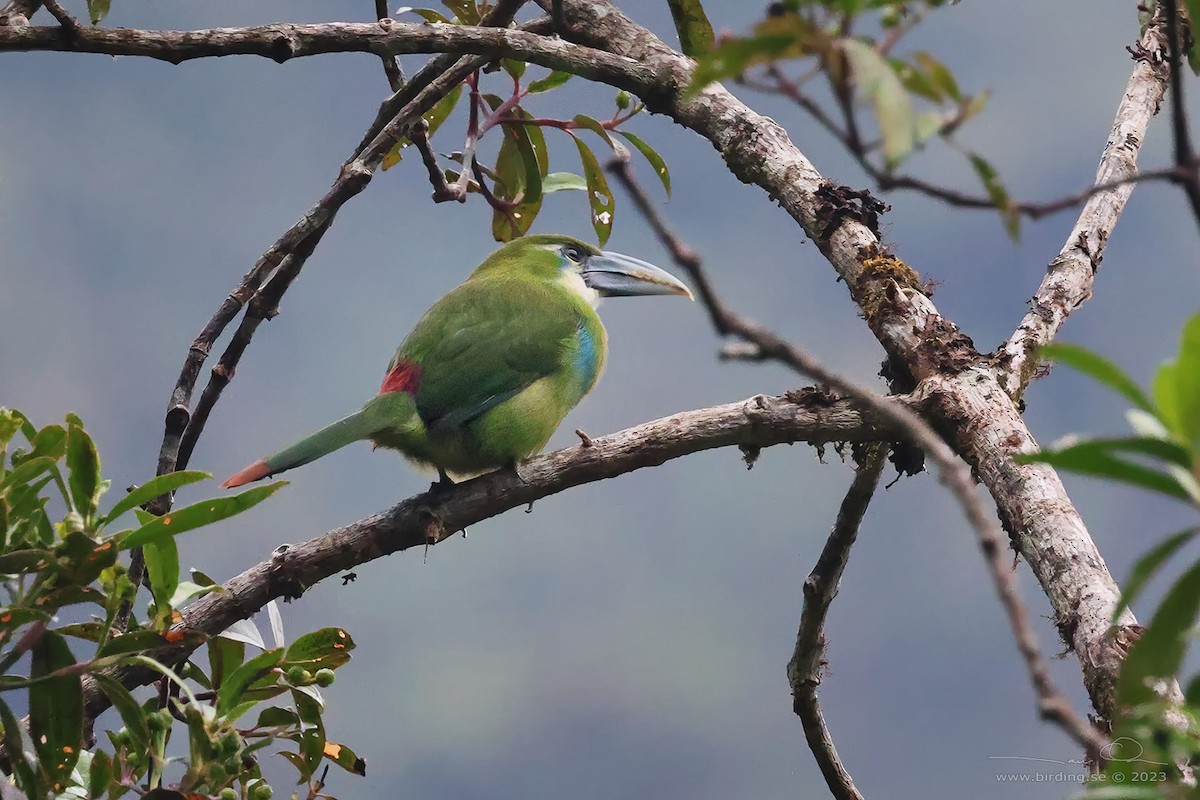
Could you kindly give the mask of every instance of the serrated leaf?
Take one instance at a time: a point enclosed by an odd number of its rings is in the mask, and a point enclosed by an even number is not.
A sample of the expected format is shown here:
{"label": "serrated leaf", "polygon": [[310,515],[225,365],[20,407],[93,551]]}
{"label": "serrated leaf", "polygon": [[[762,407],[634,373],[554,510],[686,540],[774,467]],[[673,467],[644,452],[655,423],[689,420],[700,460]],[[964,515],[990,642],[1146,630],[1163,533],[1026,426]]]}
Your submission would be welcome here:
{"label": "serrated leaf", "polygon": [[1189,633],[1200,610],[1200,560],[1189,568],[1171,587],[1155,612],[1151,621],[1127,656],[1119,677],[1117,699],[1118,707],[1127,708],[1151,701],[1158,697],[1151,685],[1156,680],[1172,679],[1179,670],[1190,638]]}
{"label": "serrated leaf", "polygon": [[68,482],[74,507],[86,520],[91,520],[94,515],[101,491],[100,478],[100,459],[94,442],[80,425],[72,423],[68,429],[66,463],[69,470]]}
{"label": "serrated leaf", "polygon": [[48,677],[56,671],[73,666],[76,662],[64,638],[53,631],[44,631],[32,647],[30,678],[36,681],[29,686],[29,720],[30,734],[41,769],[53,791],[60,792],[65,788],[83,745],[83,725],[84,711],[81,679],[79,673],[69,673]]}
{"label": "serrated leaf", "polygon": [[280,664],[284,655],[282,648],[263,652],[239,666],[229,674],[218,689],[217,706],[217,713],[222,716],[241,703],[243,694],[248,687]]}
{"label": "serrated leaf", "polygon": [[606,243],[611,233],[615,201],[614,197],[599,163],[591,149],[578,136],[572,136],[578,149],[587,186],[592,225],[596,233],[600,247]]}
{"label": "serrated leaf", "polygon": [[567,82],[573,75],[570,73],[557,70],[553,70],[546,77],[530,82],[526,88],[526,93],[539,93],[549,91]]}
{"label": "serrated leaf", "polygon": [[704,11],[700,0],[668,0],[668,4],[680,42],[681,51],[686,55],[695,57],[710,50],[714,41],[713,29]]}
{"label": "serrated leaf", "polygon": [[668,197],[671,193],[670,176],[666,163],[658,153],[639,137],[626,131],[618,130],[616,132],[632,144],[647,160],[654,170],[656,175],[662,184]]}
{"label": "serrated leaf", "polygon": [[233,496],[219,497],[200,502],[155,518],[121,539],[119,548],[126,549],[141,546],[163,537],[172,536],[219,521],[243,512],[263,501],[287,484],[285,480],[265,486],[257,487]]}
{"label": "serrated leaf", "polygon": [[1129,578],[1125,581],[1120,601],[1113,614],[1112,619],[1115,624],[1125,609],[1131,606],[1146,584],[1166,561],[1200,532],[1200,528],[1189,528],[1168,537],[1138,559],[1131,571]]}
{"label": "serrated leaf", "polygon": [[133,508],[144,505],[159,496],[174,491],[183,486],[213,477],[209,473],[198,471],[180,471],[153,478],[127,494],[101,520],[106,524],[117,519],[120,515]]}
{"label": "serrated leaf", "polygon": [[573,173],[563,172],[555,172],[546,176],[542,181],[543,195],[559,191],[570,190],[587,191],[587,184],[584,178]]}
{"label": "serrated leaf", "polygon": [[109,14],[111,4],[111,0],[87,0],[87,6],[91,23],[96,26]]}
{"label": "serrated leaf", "polygon": [[1020,463],[1043,462],[1055,467],[1084,474],[1108,478],[1155,491],[1182,500],[1191,500],[1190,494],[1169,475],[1145,466],[1113,456],[1102,440],[1088,440],[1068,447],[1017,456]]}
{"label": "serrated leaf", "polygon": [[323,755],[329,760],[348,772],[362,776],[366,776],[366,763],[365,759],[358,757],[355,752],[345,745],[333,742],[325,741],[323,748]]}
{"label": "serrated leaf", "polygon": [[841,48],[847,60],[857,88],[872,103],[883,140],[883,153],[889,165],[894,167],[910,153],[914,145],[915,119],[911,98],[903,83],[891,65],[871,46],[857,39],[847,38],[840,41]]}
{"label": "serrated leaf", "polygon": [[287,650],[285,661],[289,664],[298,664],[312,671],[323,668],[336,669],[351,659],[349,653],[357,646],[345,629],[331,627],[312,632],[299,637]]}
{"label": "serrated leaf", "polygon": [[968,154],[968,158],[984,186],[989,197],[999,212],[1006,231],[1014,241],[1019,240],[1019,231],[1020,217],[1013,204],[995,169],[985,159],[973,153]]}
{"label": "serrated leaf", "polygon": [[1153,407],[1149,399],[1132,379],[1113,362],[1085,348],[1070,344],[1048,344],[1039,349],[1039,355],[1069,366],[1091,377],[1118,392],[1139,408],[1147,412],[1153,413]]}

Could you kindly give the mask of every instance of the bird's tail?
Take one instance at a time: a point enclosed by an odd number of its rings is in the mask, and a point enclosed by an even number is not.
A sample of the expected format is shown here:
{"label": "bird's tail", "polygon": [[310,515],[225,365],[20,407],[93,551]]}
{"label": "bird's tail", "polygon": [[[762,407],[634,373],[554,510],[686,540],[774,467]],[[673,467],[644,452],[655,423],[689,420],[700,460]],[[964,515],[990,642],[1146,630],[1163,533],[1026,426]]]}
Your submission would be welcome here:
{"label": "bird's tail", "polygon": [[392,392],[376,396],[360,410],[337,421],[268,458],[257,461],[227,479],[221,486],[233,488],[301,466],[359,440],[368,439],[384,431],[419,426],[420,422],[412,395],[404,392]]}

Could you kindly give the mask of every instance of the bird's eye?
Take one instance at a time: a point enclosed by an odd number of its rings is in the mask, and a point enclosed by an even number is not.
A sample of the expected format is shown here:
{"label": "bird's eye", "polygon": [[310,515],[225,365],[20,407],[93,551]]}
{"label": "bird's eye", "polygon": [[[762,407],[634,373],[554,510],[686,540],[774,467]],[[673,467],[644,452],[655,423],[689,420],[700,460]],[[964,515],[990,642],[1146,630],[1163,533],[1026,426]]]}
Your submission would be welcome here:
{"label": "bird's eye", "polygon": [[567,258],[573,262],[580,263],[584,260],[584,254],[581,248],[575,245],[565,245],[562,251]]}

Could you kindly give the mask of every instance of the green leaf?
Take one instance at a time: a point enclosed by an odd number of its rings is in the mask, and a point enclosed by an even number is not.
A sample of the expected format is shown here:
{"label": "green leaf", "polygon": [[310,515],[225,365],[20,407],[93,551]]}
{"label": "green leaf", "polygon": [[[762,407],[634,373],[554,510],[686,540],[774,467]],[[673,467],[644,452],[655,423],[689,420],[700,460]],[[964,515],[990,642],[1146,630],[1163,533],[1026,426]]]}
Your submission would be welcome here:
{"label": "green leaf", "polygon": [[1186,501],[1191,500],[1190,494],[1171,476],[1148,467],[1113,456],[1105,440],[1087,440],[1058,450],[1043,450],[1036,453],[1020,455],[1017,459],[1020,463],[1043,462],[1058,468],[1095,476],[1109,478],[1159,492]]}
{"label": "green leaf", "polygon": [[542,183],[543,195],[559,191],[570,190],[587,191],[587,184],[584,178],[573,173],[563,172],[557,172],[548,174]]}
{"label": "green leaf", "polygon": [[113,636],[97,654],[100,658],[131,653],[137,653],[163,647],[170,644],[162,635],[152,630],[145,629],[131,631],[118,636]]}
{"label": "green leaf", "polygon": [[682,52],[686,55],[694,57],[709,51],[714,41],[713,29],[702,7],[700,0],[668,0],[668,4],[679,38]]}
{"label": "green leaf", "polygon": [[146,750],[150,744],[150,734],[145,711],[128,690],[116,679],[100,670],[91,675],[120,715],[125,727],[131,738],[135,749]]}
{"label": "green leaf", "polygon": [[1159,410],[1159,416],[1169,430],[1191,446],[1194,451],[1200,451],[1200,312],[1190,318],[1184,325],[1179,351],[1175,359],[1162,365],[1159,369],[1154,382],[1154,391]]}
{"label": "green leaf", "polygon": [[7,704],[0,700],[0,723],[3,727],[3,741],[18,787],[28,798],[39,798],[45,795],[44,784],[27,759],[24,744],[21,734],[22,726]]}
{"label": "green leaf", "polygon": [[54,467],[55,459],[48,457],[27,458],[18,466],[8,472],[0,483],[0,487],[7,492],[13,488],[28,484],[43,473]]}
{"label": "green leaf", "polygon": [[[458,84],[441,98],[426,112],[422,115],[428,126],[427,137],[432,137],[450,115],[460,99],[462,92],[462,84]],[[401,151],[412,144],[411,139],[402,136],[392,147],[385,156],[382,162],[382,169],[389,169],[401,160]]]}
{"label": "green leaf", "polygon": [[[1188,18],[1192,31],[1191,39],[1192,45],[1187,54],[1189,65],[1194,74],[1200,75],[1200,49],[1197,45],[1196,29],[1200,24],[1200,0],[1183,0],[1183,4],[1186,9]],[[1190,37],[1185,36],[1185,40]]]}
{"label": "green leaf", "polygon": [[64,638],[53,631],[44,631],[33,646],[30,673],[31,680],[43,679],[29,686],[29,721],[31,738],[47,783],[57,792],[64,791],[83,744],[83,723],[84,711],[81,679],[78,673],[69,673],[47,678],[51,673],[76,664],[75,660]]}
{"label": "green leaf", "polygon": [[219,497],[197,503],[155,518],[121,539],[120,549],[125,550],[144,545],[163,537],[172,536],[236,515],[258,504],[286,485],[287,481],[280,481],[269,485],[257,487],[233,496]]}
{"label": "green leaf", "polygon": [[1077,345],[1067,344],[1048,344],[1039,349],[1040,357],[1053,360],[1071,367],[1095,379],[1121,394],[1142,410],[1153,413],[1153,407],[1150,401],[1134,381],[1115,364],[1104,357]]}
{"label": "green leaf", "polygon": [[1120,616],[1135,600],[1144,586],[1162,565],[1184,545],[1200,533],[1200,528],[1193,527],[1179,532],[1167,538],[1141,557],[1134,565],[1129,577],[1125,582],[1120,601],[1112,617],[1114,624]]}
{"label": "green leaf", "polygon": [[501,67],[515,80],[519,80],[524,74],[527,66],[525,62],[514,59],[501,59]]}
{"label": "green leaf", "polygon": [[641,139],[633,134],[622,130],[615,131],[628,141],[644,156],[654,169],[656,175],[662,184],[668,197],[671,193],[670,176],[668,168],[665,162],[657,152]]}
{"label": "green leaf", "polygon": [[873,105],[883,140],[883,152],[889,166],[895,166],[909,154],[914,146],[915,120],[911,97],[894,69],[873,47],[857,39],[848,38],[841,41],[841,48],[847,60],[858,90],[868,98]]}
{"label": "green leaf", "polygon": [[479,22],[481,16],[478,9],[472,0],[442,0],[442,4],[455,14],[459,21],[463,23],[473,25]]}
{"label": "green leaf", "polygon": [[602,169],[593,152],[579,137],[572,135],[579,153],[587,186],[592,224],[601,247],[606,243],[611,233],[615,200]]}
{"label": "green leaf", "polygon": [[213,477],[209,473],[198,471],[179,471],[153,478],[130,492],[115,505],[100,521],[105,524],[115,520],[125,512],[148,503],[159,496],[174,491],[180,487]]}
{"label": "green leaf", "polygon": [[71,581],[78,584],[89,584],[100,576],[101,572],[116,563],[117,549],[111,540],[98,542],[83,532],[73,531],[65,536],[54,552],[57,569]]}
{"label": "green leaf", "polygon": [[100,462],[98,453],[94,442],[76,418],[69,422],[66,462],[70,472],[68,479],[74,509],[84,516],[85,520],[93,519],[101,491],[100,478]]}
{"label": "green leaf", "polygon": [[1006,189],[1000,180],[997,172],[986,160],[976,154],[970,153],[968,158],[984,186],[985,190],[992,202],[999,211],[1006,231],[1014,241],[1019,241],[1020,216],[1013,203]]}
{"label": "green leaf", "polygon": [[29,550],[18,550],[0,554],[0,574],[6,575],[21,574],[39,571],[50,565],[53,561],[53,554],[47,550],[31,549]]}
{"label": "green leaf", "polygon": [[600,122],[586,115],[579,114],[572,118],[572,120],[576,126],[590,130],[600,136],[610,148],[615,149],[613,142],[609,133]]}
{"label": "green leaf", "polygon": [[322,629],[299,637],[287,648],[285,660],[288,664],[298,664],[314,672],[318,669],[325,668],[336,669],[351,659],[349,654],[355,647],[354,641],[344,629],[332,627]]}
{"label": "green leaf", "polygon": [[1155,612],[1149,625],[1127,656],[1118,680],[1117,706],[1127,709],[1158,698],[1150,684],[1157,680],[1173,678],[1179,670],[1190,637],[1189,632],[1200,609],[1200,560],[1189,568],[1170,589]]}
{"label": "green leaf", "polygon": [[285,653],[281,648],[263,652],[234,669],[222,682],[218,690],[217,703],[217,711],[219,715],[224,715],[241,703],[243,694],[250,685],[270,672],[281,663]]}
{"label": "green leaf", "polygon": [[570,73],[557,70],[553,70],[546,77],[530,82],[526,88],[526,93],[539,93],[551,90],[567,82],[573,75]]}
{"label": "green leaf", "polygon": [[[546,152],[544,137],[539,129],[535,129],[541,145],[541,157],[530,136],[530,132],[525,124],[507,124],[502,126],[504,135],[495,167],[497,198],[517,205],[513,209],[494,208],[492,226],[493,236],[498,241],[509,241],[526,234],[540,210],[542,202],[542,173],[541,160]],[[528,119],[530,115],[518,107],[511,112],[513,116]]]}
{"label": "green leaf", "polygon": [[261,711],[256,722],[256,727],[263,728],[279,728],[297,726],[301,723],[299,717],[293,710],[275,706],[269,706]]}
{"label": "green leaf", "polygon": [[956,102],[961,102],[962,98],[958,85],[951,71],[943,64],[927,52],[921,51],[914,55],[916,62],[922,67],[932,83],[943,93]]}
{"label": "green leaf", "polygon": [[110,10],[111,0],[87,0],[87,6],[91,23],[96,26],[107,16]]}
{"label": "green leaf", "polygon": [[828,33],[806,16],[790,13],[769,17],[757,25],[753,36],[724,38],[709,50],[696,56],[698,63],[691,82],[685,93],[685,98],[692,97],[710,83],[741,74],[751,66],[784,58],[802,56],[829,49],[831,45]]}
{"label": "green leaf", "polygon": [[38,431],[33,441],[33,455],[50,457],[56,460],[63,457],[66,453],[67,433],[66,429],[58,425],[49,425]]}
{"label": "green leaf", "polygon": [[450,20],[446,17],[438,12],[430,9],[410,8],[409,11],[421,17],[428,23],[434,23],[451,24]]}
{"label": "green leaf", "polygon": [[155,614],[160,629],[164,629],[170,625],[172,608],[170,601],[179,583],[180,572],[177,546],[174,537],[166,536],[147,543],[143,548],[146,569],[155,606]]}
{"label": "green leaf", "polygon": [[348,772],[362,776],[366,776],[366,763],[365,759],[358,757],[353,750],[344,745],[326,740],[323,747],[323,756]]}
{"label": "green leaf", "polygon": [[91,752],[91,761],[87,782],[89,797],[96,798],[103,797],[107,792],[114,776],[113,766],[111,757],[103,751],[97,749]]}

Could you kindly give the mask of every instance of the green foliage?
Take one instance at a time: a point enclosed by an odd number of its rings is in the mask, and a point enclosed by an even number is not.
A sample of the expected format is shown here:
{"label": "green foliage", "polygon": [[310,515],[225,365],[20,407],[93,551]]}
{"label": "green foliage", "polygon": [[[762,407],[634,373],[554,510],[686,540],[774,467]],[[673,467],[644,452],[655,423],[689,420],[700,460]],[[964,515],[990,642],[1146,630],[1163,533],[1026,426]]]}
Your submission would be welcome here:
{"label": "green foliage", "polygon": [[[1198,559],[1175,578],[1144,629],[1134,633],[1116,688],[1117,718],[1113,720],[1113,750],[1102,774],[1089,784],[1088,798],[1123,797],[1167,798],[1185,795],[1179,764],[1194,764],[1200,756],[1200,740],[1194,733],[1195,720],[1200,719],[1200,674],[1184,680],[1185,658],[1200,616],[1200,563]],[[1177,356],[1157,370],[1152,398],[1115,364],[1080,347],[1061,345],[1043,348],[1043,355],[1076,368],[1126,398],[1135,406],[1126,414],[1137,435],[1123,438],[1088,439],[1028,456],[1022,460],[1049,462],[1057,467],[1098,476],[1147,489],[1199,506],[1200,438],[1195,414],[1200,410],[1200,317],[1199,313],[1186,322]],[[1126,609],[1168,562],[1197,537],[1200,527],[1192,527],[1169,536],[1147,551],[1134,565],[1112,621],[1118,625]],[[1176,692],[1177,684],[1188,685],[1181,705]],[[1126,790],[1130,786],[1142,790],[1137,795]]]}
{"label": "green foliage", "polygon": [[96,26],[107,16],[110,10],[111,0],[87,0],[87,6],[91,23]]}
{"label": "green foliage", "polygon": [[[201,502],[157,518],[138,507],[157,497],[209,477],[206,473],[184,472],[158,477],[134,489],[105,512],[100,506],[106,489],[97,448],[77,416],[37,430],[21,413],[0,407],[0,578],[5,601],[0,613],[0,722],[15,785],[31,800],[54,797],[117,797],[131,792],[146,798],[215,797],[268,799],[272,789],[263,781],[255,753],[269,746],[296,742],[292,756],[305,783],[324,761],[363,775],[366,765],[346,746],[326,742],[320,716],[325,704],[319,688],[333,684],[334,670],[348,662],[354,642],[344,630],[332,627],[308,634],[285,646],[281,624],[273,620],[276,647],[267,649],[252,622],[242,621],[228,636],[252,639],[264,651],[247,659],[244,642],[224,635],[209,639],[179,626],[178,604],[218,588],[202,572],[182,581],[174,535],[238,514],[275,492],[280,484]],[[84,750],[84,675],[109,698],[123,727],[107,731],[102,745]],[[142,545],[153,599],[144,623],[133,613],[126,629],[116,628],[117,619],[137,595],[118,554]],[[119,681],[117,668],[137,666],[157,671],[176,691],[141,702]],[[172,646],[186,654],[207,642],[208,664],[188,659],[175,671],[152,657]],[[60,621],[61,609],[82,604],[98,610],[90,621]],[[172,736],[187,736],[188,756],[181,765],[165,756]],[[11,692],[26,692],[27,729],[12,711]],[[284,695],[293,706],[265,705],[252,725],[238,722],[253,709]],[[135,528],[113,533],[107,528],[131,511],[139,517]],[[27,655],[28,672],[13,672]]]}

